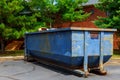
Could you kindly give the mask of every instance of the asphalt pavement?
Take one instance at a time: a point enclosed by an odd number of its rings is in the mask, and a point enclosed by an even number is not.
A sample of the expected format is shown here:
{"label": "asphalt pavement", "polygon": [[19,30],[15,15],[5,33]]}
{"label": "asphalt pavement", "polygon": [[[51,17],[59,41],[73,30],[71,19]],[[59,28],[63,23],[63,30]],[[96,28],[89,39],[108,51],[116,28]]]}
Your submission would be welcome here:
{"label": "asphalt pavement", "polygon": [[104,76],[98,75],[91,73],[89,74],[88,78],[85,78],[81,76],[82,77],[73,74],[70,72],[56,67],[52,67],[47,65],[42,64],[38,62],[27,62],[23,60],[19,60],[21,59],[17,60],[13,60],[1,61],[0,64],[0,80],[120,80],[120,59],[114,59],[113,61],[113,59],[108,62],[104,65],[105,67],[105,71],[106,69],[108,74]]}

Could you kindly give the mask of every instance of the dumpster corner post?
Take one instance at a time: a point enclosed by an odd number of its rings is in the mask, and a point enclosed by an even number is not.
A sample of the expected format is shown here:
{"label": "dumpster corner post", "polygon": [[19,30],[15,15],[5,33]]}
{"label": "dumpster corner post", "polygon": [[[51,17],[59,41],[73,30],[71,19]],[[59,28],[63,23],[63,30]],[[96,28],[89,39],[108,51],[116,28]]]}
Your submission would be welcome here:
{"label": "dumpster corner post", "polygon": [[100,52],[100,56],[99,65],[100,73],[103,74],[107,74],[107,73],[104,69],[103,63],[104,53],[103,46],[104,48],[104,41],[103,43],[104,37],[104,32],[101,32],[101,42],[100,47],[101,45],[100,49],[101,47]]}
{"label": "dumpster corner post", "polygon": [[87,45],[88,38],[87,40],[88,31],[85,31],[85,35],[84,39],[85,37],[84,41],[85,39],[84,46],[84,70],[85,74],[84,72],[84,77],[87,77],[89,73],[88,70],[88,56],[87,49],[88,43]]}

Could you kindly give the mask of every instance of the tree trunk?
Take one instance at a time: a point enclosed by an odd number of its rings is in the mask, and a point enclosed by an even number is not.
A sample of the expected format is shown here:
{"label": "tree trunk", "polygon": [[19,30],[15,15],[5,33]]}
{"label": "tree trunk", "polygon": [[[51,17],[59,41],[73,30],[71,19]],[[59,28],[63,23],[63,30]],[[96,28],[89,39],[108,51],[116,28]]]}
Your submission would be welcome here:
{"label": "tree trunk", "polygon": [[4,40],[2,37],[0,41],[1,45],[1,53],[4,53],[5,51]]}

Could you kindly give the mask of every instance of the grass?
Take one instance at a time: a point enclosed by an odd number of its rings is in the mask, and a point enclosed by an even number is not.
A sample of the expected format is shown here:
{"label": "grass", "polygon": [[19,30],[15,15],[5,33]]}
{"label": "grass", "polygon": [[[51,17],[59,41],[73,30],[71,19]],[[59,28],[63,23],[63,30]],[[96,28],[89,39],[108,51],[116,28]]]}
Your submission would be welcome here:
{"label": "grass", "polygon": [[9,56],[23,56],[24,54],[24,50],[17,50],[15,51],[5,51],[5,53],[0,53],[0,57]]}
{"label": "grass", "polygon": [[114,50],[114,53],[112,57],[113,59],[116,58],[120,58],[120,50]]}

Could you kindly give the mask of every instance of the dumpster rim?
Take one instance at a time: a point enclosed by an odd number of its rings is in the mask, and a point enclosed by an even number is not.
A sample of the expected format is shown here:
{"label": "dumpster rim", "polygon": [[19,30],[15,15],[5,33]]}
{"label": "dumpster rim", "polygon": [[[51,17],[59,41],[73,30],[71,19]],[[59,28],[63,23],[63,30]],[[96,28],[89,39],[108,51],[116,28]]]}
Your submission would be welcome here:
{"label": "dumpster rim", "polygon": [[30,34],[34,34],[45,33],[57,32],[66,31],[73,31],[71,30],[80,31],[100,31],[113,32],[117,31],[117,29],[113,29],[107,28],[108,29],[104,28],[89,28],[75,27],[70,27],[66,28],[59,28],[52,30],[53,29],[41,31],[36,32],[32,32],[28,33],[30,32],[25,33],[26,35]]}

